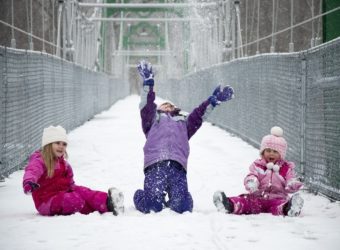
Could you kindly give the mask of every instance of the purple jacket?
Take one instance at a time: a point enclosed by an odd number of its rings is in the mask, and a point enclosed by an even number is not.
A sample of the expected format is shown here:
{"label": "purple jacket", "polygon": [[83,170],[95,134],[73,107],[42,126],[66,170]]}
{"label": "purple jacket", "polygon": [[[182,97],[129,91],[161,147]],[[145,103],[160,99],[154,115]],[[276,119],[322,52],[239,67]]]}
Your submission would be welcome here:
{"label": "purple jacket", "polygon": [[301,188],[303,184],[295,178],[295,174],[294,169],[295,166],[293,162],[289,162],[284,160],[280,160],[275,164],[279,166],[279,171],[277,172],[267,168],[265,159],[259,159],[253,162],[249,168],[250,172],[246,177],[244,181],[245,186],[247,190],[246,184],[249,179],[254,178],[258,181],[259,185],[258,187],[258,191],[254,192],[254,195],[263,197],[272,198],[288,198],[288,193],[292,193],[296,192]]}
{"label": "purple jacket", "polygon": [[144,147],[144,168],[145,168],[157,162],[165,160],[173,160],[179,162],[187,170],[187,163],[190,150],[189,147],[189,140],[201,126],[203,121],[203,117],[210,102],[207,100],[202,103],[196,108],[186,117],[181,115],[177,112],[173,114],[161,112],[157,111],[157,107],[154,102],[155,98],[155,94],[151,86],[150,90],[144,89],[141,91],[147,91],[147,95],[141,95],[141,103],[140,107],[141,109],[142,127],[147,140]]}

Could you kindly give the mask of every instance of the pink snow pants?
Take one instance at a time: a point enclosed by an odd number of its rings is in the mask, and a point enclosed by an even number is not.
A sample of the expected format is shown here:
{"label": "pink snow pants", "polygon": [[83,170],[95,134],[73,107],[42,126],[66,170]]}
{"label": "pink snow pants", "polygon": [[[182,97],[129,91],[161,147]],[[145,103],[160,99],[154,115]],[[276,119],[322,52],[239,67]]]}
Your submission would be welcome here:
{"label": "pink snow pants", "polygon": [[107,200],[107,193],[99,191],[95,191],[83,186],[74,186],[73,191],[69,192],[64,192],[60,193],[52,198],[50,205],[50,215],[68,215],[73,214],[78,212],[82,214],[88,214],[98,210],[99,213],[103,213],[108,211],[106,202]]}
{"label": "pink snow pants", "polygon": [[267,198],[244,194],[246,195],[242,195],[235,197],[229,197],[233,203],[234,205],[234,209],[233,214],[253,214],[266,213],[270,213],[274,215],[283,215],[283,207],[287,200],[286,198]]}

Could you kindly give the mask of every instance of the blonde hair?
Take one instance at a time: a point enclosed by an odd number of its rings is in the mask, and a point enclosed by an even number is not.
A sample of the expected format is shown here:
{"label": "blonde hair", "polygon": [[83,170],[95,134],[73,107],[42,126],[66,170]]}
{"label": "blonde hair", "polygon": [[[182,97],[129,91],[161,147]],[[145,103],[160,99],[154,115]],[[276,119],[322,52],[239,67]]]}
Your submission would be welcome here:
{"label": "blonde hair", "polygon": [[165,102],[159,105],[159,108],[164,105],[169,105],[175,108],[176,106],[172,103],[168,101]]}
{"label": "blonde hair", "polygon": [[[55,162],[57,158],[56,157],[53,153],[52,147],[52,143],[49,143],[42,148],[41,152],[47,171],[47,175],[49,178],[53,177],[54,174]],[[65,150],[65,154],[64,157],[67,158],[67,154]]]}

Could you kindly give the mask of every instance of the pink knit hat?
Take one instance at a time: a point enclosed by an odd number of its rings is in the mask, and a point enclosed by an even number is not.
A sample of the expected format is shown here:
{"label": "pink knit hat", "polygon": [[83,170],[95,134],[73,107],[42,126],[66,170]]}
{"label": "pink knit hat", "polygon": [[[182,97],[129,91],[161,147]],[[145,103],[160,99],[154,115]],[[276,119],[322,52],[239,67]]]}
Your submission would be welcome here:
{"label": "pink knit hat", "polygon": [[283,132],[282,128],[275,126],[271,128],[271,134],[269,135],[264,136],[261,142],[260,153],[262,156],[263,151],[268,148],[278,151],[282,159],[284,159],[286,154],[287,148],[287,144],[286,140],[281,136],[283,136]]}

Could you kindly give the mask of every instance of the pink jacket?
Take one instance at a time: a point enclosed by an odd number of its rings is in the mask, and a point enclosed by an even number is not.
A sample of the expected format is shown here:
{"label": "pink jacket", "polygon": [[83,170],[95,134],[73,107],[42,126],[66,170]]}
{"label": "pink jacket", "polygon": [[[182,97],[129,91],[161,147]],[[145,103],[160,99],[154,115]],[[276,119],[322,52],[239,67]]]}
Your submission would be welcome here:
{"label": "pink jacket", "polygon": [[272,169],[268,169],[266,161],[263,159],[259,159],[253,162],[249,168],[250,172],[244,180],[244,184],[247,190],[250,191],[246,184],[250,179],[254,179],[258,184],[258,190],[253,193],[256,197],[257,196],[268,198],[287,198],[289,193],[293,193],[298,191],[303,185],[301,182],[296,179],[294,169],[295,166],[293,162],[289,162],[284,160],[281,160],[275,163],[279,166],[279,171],[275,171]]}
{"label": "pink jacket", "polygon": [[37,151],[32,154],[26,167],[23,179],[23,186],[28,182],[38,183],[40,187],[36,190],[32,192],[32,194],[36,209],[40,212],[44,214],[44,212],[49,211],[51,203],[52,197],[53,197],[61,192],[67,192],[72,191],[74,187],[73,172],[71,167],[61,156],[56,162],[54,174],[51,178],[47,177],[47,170],[45,165],[40,151]]}

